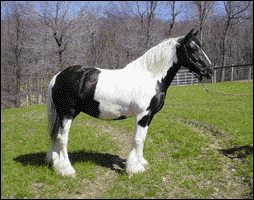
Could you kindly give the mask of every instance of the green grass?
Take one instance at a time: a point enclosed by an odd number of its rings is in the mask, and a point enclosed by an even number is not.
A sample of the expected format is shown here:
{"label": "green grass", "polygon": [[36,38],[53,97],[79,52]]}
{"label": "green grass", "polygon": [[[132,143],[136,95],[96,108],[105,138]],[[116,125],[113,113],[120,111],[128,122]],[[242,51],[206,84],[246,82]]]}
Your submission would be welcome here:
{"label": "green grass", "polygon": [[[8,198],[253,198],[253,96],[230,96],[208,93],[202,89],[201,85],[188,86],[174,87],[169,88],[165,104],[162,110],[156,114],[149,127],[144,149],[144,156],[149,163],[149,168],[146,172],[129,177],[122,169],[114,164],[113,159],[118,156],[122,159],[126,159],[130,150],[130,143],[133,136],[134,124],[134,118],[118,121],[101,121],[81,113],[74,121],[70,130],[68,148],[69,156],[77,175],[76,179],[59,177],[44,161],[50,143],[46,127],[46,105],[39,105],[23,108],[5,110],[1,111],[1,198]],[[212,91],[238,94],[253,93],[253,83],[238,82],[228,83],[204,84]]]}

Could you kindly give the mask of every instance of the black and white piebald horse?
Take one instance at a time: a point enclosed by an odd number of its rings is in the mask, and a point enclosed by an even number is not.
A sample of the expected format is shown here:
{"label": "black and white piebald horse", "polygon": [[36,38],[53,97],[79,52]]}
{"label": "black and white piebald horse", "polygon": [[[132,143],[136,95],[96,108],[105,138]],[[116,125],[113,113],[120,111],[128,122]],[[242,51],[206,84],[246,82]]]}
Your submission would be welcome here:
{"label": "black and white piebald horse", "polygon": [[143,172],[148,163],[143,156],[143,147],[149,125],[155,114],[162,109],[167,91],[174,77],[182,65],[197,75],[200,81],[204,77],[211,78],[212,73],[211,62],[201,47],[200,43],[192,29],[186,36],[168,39],[147,51],[144,55],[129,64],[124,69],[113,70],[94,68],[89,68],[78,65],[66,68],[53,77],[49,85],[48,103],[47,107],[48,123],[51,138],[53,142],[47,153],[46,159],[48,163],[51,163],[56,172],[63,176],[70,176],[75,177],[75,172],[69,160],[67,149],[68,135],[71,124],[75,117],[81,112],[85,113],[96,118],[106,120],[118,120],[130,117],[135,116],[135,133],[132,142],[132,149],[127,159],[126,166],[126,172],[129,174]]}

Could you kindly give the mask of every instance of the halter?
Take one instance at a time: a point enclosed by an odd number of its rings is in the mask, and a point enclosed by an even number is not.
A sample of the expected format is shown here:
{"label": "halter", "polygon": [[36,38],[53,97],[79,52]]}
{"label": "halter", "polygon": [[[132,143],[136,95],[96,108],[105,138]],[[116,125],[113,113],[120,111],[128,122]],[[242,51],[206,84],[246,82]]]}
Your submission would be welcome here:
{"label": "halter", "polygon": [[[200,71],[200,75],[196,74],[195,72],[193,73],[196,78],[200,81],[202,81],[202,79],[209,70],[211,68],[208,66],[204,67],[206,68],[202,67],[199,63],[193,61],[189,55],[185,44],[182,46],[184,46],[184,50],[186,54],[188,61],[189,62],[192,64],[192,67],[199,71]],[[192,72],[195,70],[188,69]]]}

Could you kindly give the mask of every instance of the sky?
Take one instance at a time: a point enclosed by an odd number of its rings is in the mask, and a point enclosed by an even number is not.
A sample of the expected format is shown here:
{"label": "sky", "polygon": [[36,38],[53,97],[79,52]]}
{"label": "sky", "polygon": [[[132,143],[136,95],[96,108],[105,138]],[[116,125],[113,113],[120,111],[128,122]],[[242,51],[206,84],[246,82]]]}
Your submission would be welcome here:
{"label": "sky", "polygon": [[[103,9],[104,7],[109,5],[111,3],[108,1],[91,1],[87,2],[83,1],[71,1],[68,12],[68,15],[74,17],[75,14],[77,14],[81,7],[85,6],[88,2],[88,6],[91,7],[99,6]],[[161,20],[166,20],[171,19],[171,16],[167,13],[169,12],[169,8],[167,8],[164,6],[162,5],[166,2],[162,2],[161,5],[157,6],[157,7],[155,11],[157,13],[157,17],[163,19]],[[214,9],[215,14],[222,15],[220,14],[224,14],[223,3],[222,1],[218,1],[214,4],[216,4],[216,9]],[[189,10],[186,11],[188,12],[182,12],[176,17],[176,21],[179,21],[184,20],[189,17],[190,16],[188,16],[191,11],[191,9]],[[40,13],[41,15],[40,8],[40,2],[36,1],[32,1],[35,6],[35,11]],[[1,1],[1,16],[5,13],[4,6],[2,6],[4,3],[5,2]],[[179,8],[183,2],[181,1],[176,1],[176,9],[180,9]],[[140,9],[142,9],[142,4],[140,4]],[[117,4],[119,3],[117,2],[113,2]],[[55,12],[52,13],[55,15]],[[62,11],[60,8],[60,12]],[[135,4],[134,4],[135,6],[137,5]]]}

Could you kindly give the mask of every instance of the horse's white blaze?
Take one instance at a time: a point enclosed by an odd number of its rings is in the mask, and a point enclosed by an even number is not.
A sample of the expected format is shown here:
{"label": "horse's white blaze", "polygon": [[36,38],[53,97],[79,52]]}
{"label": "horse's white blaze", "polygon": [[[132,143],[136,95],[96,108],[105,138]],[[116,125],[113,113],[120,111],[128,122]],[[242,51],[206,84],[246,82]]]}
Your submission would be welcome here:
{"label": "horse's white blaze", "polygon": [[200,46],[198,45],[193,41],[190,42],[193,43],[201,52],[209,63],[211,66],[211,61],[210,60],[206,54],[202,49],[203,48],[198,47]]}

